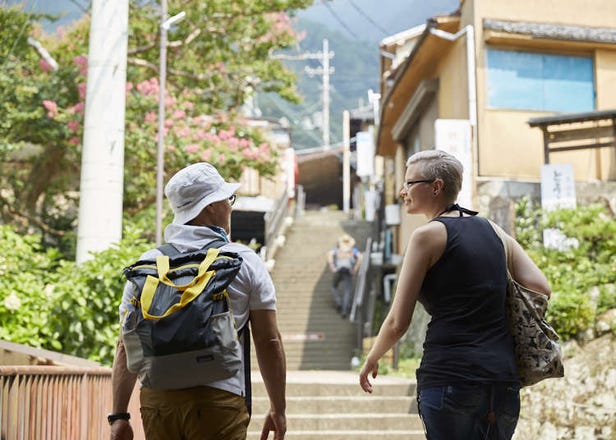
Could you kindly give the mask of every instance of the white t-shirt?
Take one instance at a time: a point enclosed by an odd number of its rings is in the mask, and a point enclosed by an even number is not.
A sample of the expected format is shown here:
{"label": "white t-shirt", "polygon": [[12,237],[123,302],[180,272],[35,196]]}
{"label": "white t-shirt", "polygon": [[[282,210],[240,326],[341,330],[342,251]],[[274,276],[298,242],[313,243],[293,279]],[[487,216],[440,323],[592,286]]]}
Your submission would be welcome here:
{"label": "white t-shirt", "polygon": [[[261,258],[251,249],[244,245],[236,243],[228,243],[221,247],[221,251],[237,252],[243,260],[238,273],[227,289],[231,300],[231,306],[238,328],[242,328],[247,324],[250,310],[276,310],[276,298],[275,289],[271,278]],[[165,230],[165,242],[172,244],[180,253],[199,250],[213,240],[227,239],[209,227],[169,224]],[[244,381],[244,372],[243,367],[235,376],[225,380],[208,383],[208,386],[228,391],[238,395],[244,395],[245,386]],[[136,293],[131,283],[126,283],[119,311],[121,324],[126,311],[127,304]],[[141,255],[140,260],[153,259],[162,254],[158,249],[152,249]]]}

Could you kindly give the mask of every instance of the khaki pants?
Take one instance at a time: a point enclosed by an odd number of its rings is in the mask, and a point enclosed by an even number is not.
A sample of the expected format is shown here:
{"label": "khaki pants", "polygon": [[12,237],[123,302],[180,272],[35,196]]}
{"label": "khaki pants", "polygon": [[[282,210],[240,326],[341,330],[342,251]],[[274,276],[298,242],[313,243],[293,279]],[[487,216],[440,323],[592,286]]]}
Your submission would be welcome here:
{"label": "khaki pants", "polygon": [[244,398],[229,392],[204,386],[178,390],[154,390],[147,388],[142,388],[140,397],[141,407],[141,415],[147,440],[245,440],[247,435],[247,429],[250,419],[245,404]]}

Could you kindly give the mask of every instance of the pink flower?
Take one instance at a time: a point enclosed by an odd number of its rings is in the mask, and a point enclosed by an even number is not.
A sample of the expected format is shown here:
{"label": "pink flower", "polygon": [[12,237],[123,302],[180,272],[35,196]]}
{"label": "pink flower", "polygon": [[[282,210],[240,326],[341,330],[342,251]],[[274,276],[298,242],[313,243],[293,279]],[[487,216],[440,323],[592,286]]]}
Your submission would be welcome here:
{"label": "pink flower", "polygon": [[200,157],[202,161],[209,161],[212,155],[212,149],[210,148],[211,149],[207,149],[202,152]]}
{"label": "pink flower", "polygon": [[80,141],[80,138],[76,137],[71,137],[68,142],[73,145],[79,145]]}
{"label": "pink flower", "polygon": [[52,66],[46,61],[47,60],[41,59],[39,63],[39,65],[42,71],[44,72],[48,72],[52,70]]}
{"label": "pink flower", "polygon": [[189,144],[191,145],[187,145],[184,149],[184,151],[191,154],[196,153],[199,149],[199,145],[197,144]]}
{"label": "pink flower", "polygon": [[176,119],[183,119],[186,115],[185,111],[181,110],[175,110],[172,115],[173,118]]}
{"label": "pink flower", "polygon": [[126,93],[131,92],[129,91],[133,90],[134,86],[133,86],[132,82],[127,82],[125,87]]}
{"label": "pink flower", "polygon": [[82,82],[77,85],[79,97],[81,100],[85,99],[87,90],[87,84]]}
{"label": "pink flower", "polygon": [[234,128],[230,128],[229,130],[221,130],[219,131],[218,136],[221,140],[225,141],[230,139],[235,133],[235,132]]}
{"label": "pink flower", "polygon": [[43,100],[43,105],[47,111],[47,115],[48,117],[53,119],[57,114],[58,113],[57,108],[57,103],[54,101],[47,100]]}
{"label": "pink flower", "polygon": [[67,122],[67,126],[73,133],[77,133],[79,131],[80,125],[78,121],[74,120],[71,120]]}
{"label": "pink flower", "polygon": [[152,78],[137,84],[136,88],[138,92],[146,96],[157,96],[159,92],[159,84],[157,78]]}
{"label": "pink flower", "polygon": [[239,149],[240,142],[238,138],[231,138],[227,141],[227,145],[230,150],[234,152],[237,152]]}
{"label": "pink flower", "polygon": [[183,126],[178,127],[174,128],[174,132],[176,136],[183,138],[187,138],[190,137],[191,131],[189,127]]}
{"label": "pink flower", "polygon": [[258,155],[258,151],[257,151],[253,149],[244,149],[243,151],[242,149],[242,154],[245,158],[250,159],[255,159]]}
{"label": "pink flower", "polygon": [[71,108],[73,109],[75,113],[82,115],[84,114],[84,108],[85,106],[83,102],[80,102],[76,104]]}
{"label": "pink flower", "polygon": [[74,57],[73,61],[75,65],[80,67],[87,66],[87,64],[88,60],[86,56],[82,55],[79,55]]}
{"label": "pink flower", "polygon": [[157,115],[155,112],[149,111],[151,112],[147,112],[144,118],[144,122],[148,123],[149,124],[153,123],[157,121]]}
{"label": "pink flower", "polygon": [[85,56],[82,55],[74,57],[73,61],[76,66],[80,67],[79,71],[81,75],[86,76],[87,74],[88,58]]}
{"label": "pink flower", "polygon": [[270,147],[268,143],[264,142],[259,145],[259,152],[265,156],[269,155],[270,153]]}

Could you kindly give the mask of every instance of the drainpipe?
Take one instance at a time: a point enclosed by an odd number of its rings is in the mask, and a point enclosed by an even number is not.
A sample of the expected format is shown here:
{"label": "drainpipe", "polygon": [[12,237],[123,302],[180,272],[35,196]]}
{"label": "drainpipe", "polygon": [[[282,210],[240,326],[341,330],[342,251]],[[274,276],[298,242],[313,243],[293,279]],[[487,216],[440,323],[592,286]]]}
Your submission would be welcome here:
{"label": "drainpipe", "polygon": [[[436,28],[431,28],[430,33],[435,36],[450,41],[455,41],[462,36],[466,34],[467,73],[468,83],[467,81],[468,93],[468,107],[469,121],[471,125],[472,135],[472,148],[474,172],[473,175],[476,180],[478,176],[479,165],[478,156],[477,123],[477,97],[475,51],[475,35],[473,25],[467,25],[455,34],[450,33]],[[473,187],[476,198],[476,183]]]}

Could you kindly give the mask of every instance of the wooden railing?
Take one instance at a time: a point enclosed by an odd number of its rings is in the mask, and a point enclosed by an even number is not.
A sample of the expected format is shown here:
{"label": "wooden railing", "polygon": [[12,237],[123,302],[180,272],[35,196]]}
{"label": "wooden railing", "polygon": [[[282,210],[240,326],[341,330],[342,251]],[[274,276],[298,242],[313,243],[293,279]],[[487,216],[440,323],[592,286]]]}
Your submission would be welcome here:
{"label": "wooden railing", "polygon": [[[0,439],[5,440],[96,440],[109,438],[109,426],[105,417],[111,408],[111,369],[99,367],[27,366],[0,366]],[[139,417],[138,406],[134,405],[130,408],[139,425]],[[143,438],[141,432],[137,432],[135,438]],[[140,431],[140,425],[136,431]]]}

